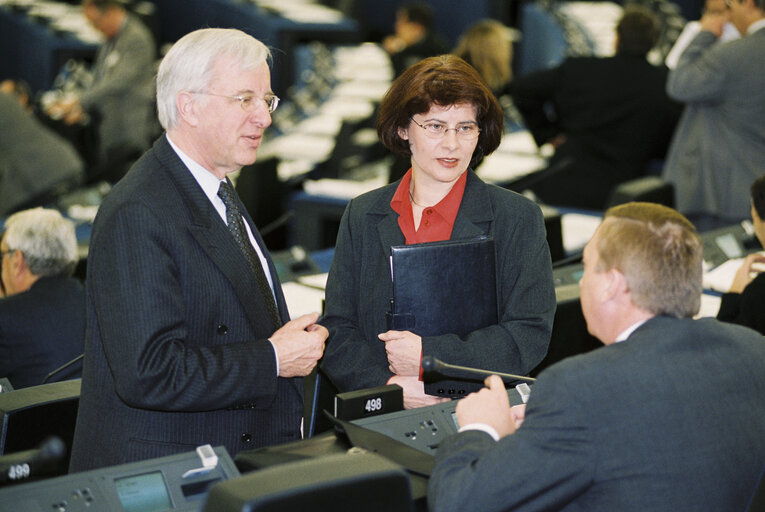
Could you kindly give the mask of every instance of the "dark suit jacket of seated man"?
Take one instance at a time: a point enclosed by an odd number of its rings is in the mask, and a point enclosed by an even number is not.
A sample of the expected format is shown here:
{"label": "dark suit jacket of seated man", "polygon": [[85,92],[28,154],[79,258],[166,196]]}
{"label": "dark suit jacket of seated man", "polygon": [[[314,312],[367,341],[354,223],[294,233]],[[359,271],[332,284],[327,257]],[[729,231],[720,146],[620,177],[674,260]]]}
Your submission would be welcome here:
{"label": "dark suit jacket of seated man", "polygon": [[525,414],[510,408],[500,377],[491,376],[488,387],[461,400],[456,409],[462,432],[441,443],[429,485],[428,503],[432,511],[665,511],[745,511],[765,464],[765,341],[756,331],[708,318],[692,320],[700,305],[702,245],[690,222],[669,208],[645,203],[631,203],[606,211],[606,217],[585,249],[581,302],[589,330],[607,346],[565,360],[543,371],[532,388]]}
{"label": "dark suit jacket of seated man", "polygon": [[78,258],[74,225],[55,210],[36,208],[15,213],[7,219],[0,247],[2,254],[2,281],[5,297],[0,298],[0,377],[7,377],[15,389],[42,384],[49,373],[72,360],[83,353],[85,334],[85,293],[81,282],[71,276]]}
{"label": "dark suit jacket of seated man", "polygon": [[328,331],[315,323],[318,313],[290,320],[276,271],[254,224],[225,176],[255,161],[257,150],[279,99],[270,91],[269,49],[249,35],[235,29],[202,29],[185,35],[166,54],[159,68],[157,97],[161,124],[168,130],[112,190],[99,209],[91,240],[86,288],[88,324],[81,396],[70,467],[71,472],[195,450],[200,444],[223,445],[232,456],[242,450],[287,442],[301,438],[303,376],[310,372],[322,354]]}

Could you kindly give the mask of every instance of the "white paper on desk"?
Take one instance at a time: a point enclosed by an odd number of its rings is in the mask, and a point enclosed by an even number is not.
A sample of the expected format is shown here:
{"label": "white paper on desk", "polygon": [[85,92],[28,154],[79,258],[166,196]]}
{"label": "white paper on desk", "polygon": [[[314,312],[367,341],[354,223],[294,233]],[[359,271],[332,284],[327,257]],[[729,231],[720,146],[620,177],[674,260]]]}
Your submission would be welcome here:
{"label": "white paper on desk", "polygon": [[315,274],[297,277],[297,281],[303,285],[323,290],[325,289],[328,277],[328,273],[323,273],[319,274]]}
{"label": "white paper on desk", "polygon": [[265,155],[274,156],[284,159],[307,159],[316,162],[320,162],[328,158],[335,145],[335,138],[330,136],[313,135],[301,133],[291,133],[266,142],[261,147],[258,155],[265,159]]}
{"label": "white paper on desk", "polygon": [[561,216],[562,234],[564,249],[568,254],[582,249],[590,240],[601,222],[601,216],[572,213],[567,213]]}
{"label": "white paper on desk", "polygon": [[492,183],[497,183],[509,181],[542,169],[546,165],[546,161],[537,155],[494,152],[485,158],[476,170],[477,175],[485,181]]}
{"label": "white paper on desk", "polygon": [[736,273],[744,261],[744,258],[734,258],[727,261],[711,270],[704,273],[703,280],[703,288],[710,289],[723,293],[728,292],[733,282]]}
{"label": "white paper on desk", "polygon": [[709,317],[716,317],[718,312],[720,308],[721,300],[721,296],[709,294],[704,292],[701,297],[701,305],[699,313],[694,318]]}
{"label": "white paper on desk", "polygon": [[364,181],[356,181],[326,178],[317,180],[306,180],[303,185],[304,191],[310,194],[320,195],[344,199],[351,199],[363,193],[379,188],[387,183],[387,177],[383,177],[385,176]]}
{"label": "white paper on desk", "polygon": [[301,133],[310,135],[314,135],[334,137],[338,134],[341,128],[342,120],[339,116],[327,113],[323,113],[308,117],[296,125],[292,131],[296,133]]}
{"label": "white paper on desk", "polygon": [[528,130],[521,130],[504,134],[501,141],[500,145],[496,151],[500,152],[517,153],[532,155],[538,155],[539,150],[532,136]]}
{"label": "white paper on desk", "polygon": [[277,175],[281,181],[287,181],[293,178],[306,175],[316,167],[316,161],[305,159],[300,159],[298,160],[280,160],[277,166]]}
{"label": "white paper on desk", "polygon": [[302,285],[296,282],[287,282],[282,284],[282,288],[291,318],[294,319],[302,315],[316,312],[321,314],[322,308],[322,301],[324,298],[324,291],[315,288]]}
{"label": "white paper on desk", "polygon": [[366,118],[372,114],[374,110],[374,106],[371,101],[362,98],[338,96],[333,92],[330,98],[320,106],[320,112],[335,115],[343,119],[353,120]]}

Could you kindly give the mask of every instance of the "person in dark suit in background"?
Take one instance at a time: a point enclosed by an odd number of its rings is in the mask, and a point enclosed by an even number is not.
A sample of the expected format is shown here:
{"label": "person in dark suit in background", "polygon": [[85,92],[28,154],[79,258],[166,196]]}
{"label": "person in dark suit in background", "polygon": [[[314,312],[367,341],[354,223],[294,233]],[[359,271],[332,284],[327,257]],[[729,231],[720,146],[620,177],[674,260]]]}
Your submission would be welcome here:
{"label": "person in dark suit in background", "polygon": [[383,47],[390,56],[395,76],[400,75],[405,69],[424,58],[443,54],[448,52],[448,46],[445,41],[433,28],[433,15],[432,8],[426,3],[412,3],[403,5],[397,10],[394,28],[394,33],[384,38],[382,43]]}
{"label": "person in dark suit in background", "polygon": [[0,377],[7,377],[15,389],[42,384],[47,374],[83,353],[85,334],[85,293],[81,282],[72,277],[78,258],[74,225],[56,210],[35,208],[14,213],[5,221],[5,231],[0,242],[0,252],[2,259],[2,281],[5,297],[0,299]]}
{"label": "person in dark suit in background", "polygon": [[[750,327],[765,335],[765,271],[765,253],[759,252],[748,255],[735,276],[729,292],[722,294],[720,308],[717,315],[718,319]],[[761,245],[765,248],[765,174],[751,184],[751,215],[755,235]]]}
{"label": "person in dark suit in background", "polygon": [[85,174],[83,161],[72,144],[49,128],[36,117],[30,105],[30,90],[23,81],[5,80],[0,83],[0,215],[7,215],[12,212],[33,206],[47,204],[61,194],[70,191],[83,182]]}
{"label": "person in dark suit in background", "polygon": [[[332,333],[321,367],[341,392],[396,383],[402,387],[405,408],[436,404],[443,399],[427,388],[421,376],[421,356],[432,356],[451,363],[525,375],[536,367],[547,353],[556,305],[550,257],[541,208],[520,194],[482,182],[471,168],[498,147],[505,124],[501,107],[476,70],[458,56],[444,55],[421,60],[394,81],[380,104],[377,128],[381,141],[391,150],[410,159],[411,167],[401,180],[353,199],[342,216],[334,257],[327,282],[325,315],[321,321]],[[497,322],[462,335],[446,332],[436,336],[420,336],[408,330],[389,330],[386,319],[393,293],[389,261],[391,246],[449,240],[467,240],[482,236],[494,238]]]}
{"label": "person in dark suit in background", "polygon": [[457,510],[570,511],[590,510],[637,511],[701,511],[744,510],[756,486],[765,461],[765,342],[754,330],[709,319],[692,320],[701,305],[703,245],[692,224],[675,210],[656,204],[629,203],[607,210],[604,220],[584,250],[584,274],[580,282],[582,307],[589,331],[606,345],[602,348],[564,360],[544,370],[533,385],[523,418],[523,406],[510,407],[504,386],[496,375],[487,379],[488,387],[461,400],[456,409],[460,432],[441,443],[429,484],[428,503],[433,512]]}
{"label": "person in dark suit in background", "polygon": [[189,451],[202,444],[223,445],[233,457],[239,451],[300,439],[304,377],[322,355],[327,330],[316,323],[318,314],[308,314],[291,321],[275,268],[257,230],[226,176],[253,162],[278,100],[271,90],[267,46],[236,29],[202,29],[186,35],[173,45],[160,65],[157,81],[159,119],[166,131],[106,197],[95,220],[88,261],[87,286],[88,327],[81,396],[71,460],[71,472]]}
{"label": "person in dark suit in background", "polygon": [[[153,118],[153,78],[155,74],[156,44],[151,33],[139,18],[127,12],[123,3],[118,0],[83,0],[82,4],[85,17],[105,37],[105,41],[99,49],[93,67],[93,83],[77,95],[66,97],[47,107],[48,114],[70,124],[82,122],[87,112],[95,115],[98,123],[99,149],[96,162],[99,167],[114,166],[118,159],[122,165],[123,160],[137,156],[147,149],[155,135]],[[118,179],[122,175],[112,175],[116,170],[104,170],[109,178]]]}
{"label": "person in dark suit in background", "polygon": [[559,67],[516,78],[512,86],[515,105],[522,115],[526,125],[539,146],[549,143],[555,147],[555,151],[538,182],[529,187],[541,200],[549,204],[599,210],[604,209],[610,193],[619,184],[645,175],[650,160],[663,159],[681,111],[681,105],[670,100],[665,91],[668,69],[664,66],[654,66],[645,59],[659,37],[659,24],[655,15],[644,8],[628,7],[616,27],[616,54],[611,57],[569,57]]}

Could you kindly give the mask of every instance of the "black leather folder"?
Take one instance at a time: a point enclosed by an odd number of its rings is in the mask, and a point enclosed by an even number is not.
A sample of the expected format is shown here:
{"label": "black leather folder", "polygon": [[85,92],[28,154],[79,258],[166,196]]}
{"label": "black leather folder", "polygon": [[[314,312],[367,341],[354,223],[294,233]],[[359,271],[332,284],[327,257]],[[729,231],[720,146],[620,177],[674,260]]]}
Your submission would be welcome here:
{"label": "black leather folder", "polygon": [[[393,297],[391,303],[391,310],[387,315],[389,329],[410,331],[421,336],[433,336],[445,334],[455,334],[461,337],[473,331],[498,322],[496,291],[494,240],[488,237],[397,246],[391,247],[391,273],[393,281]],[[463,396],[481,385],[438,380],[438,376],[426,375],[426,391],[430,394]]]}

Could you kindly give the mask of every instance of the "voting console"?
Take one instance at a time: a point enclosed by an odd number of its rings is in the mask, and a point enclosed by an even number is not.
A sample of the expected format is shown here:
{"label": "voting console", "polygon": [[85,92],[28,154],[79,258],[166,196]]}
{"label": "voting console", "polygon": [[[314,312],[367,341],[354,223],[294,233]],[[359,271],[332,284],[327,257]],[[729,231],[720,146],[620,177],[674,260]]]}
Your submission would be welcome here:
{"label": "voting console", "polygon": [[239,472],[225,448],[205,445],[192,452],[67,475],[45,480],[16,485],[0,489],[0,512],[30,512],[51,511],[55,512],[102,511],[146,512],[151,511],[199,511],[203,510],[210,487],[217,482],[239,477]]}
{"label": "voting console", "polygon": [[[352,423],[383,434],[393,439],[426,453],[434,454],[442,441],[447,437],[458,432],[459,427],[456,417],[457,399],[444,403],[426,407],[401,411],[375,416],[353,420]],[[527,384],[520,384],[514,388],[507,390],[511,405],[523,404],[531,391]]]}

